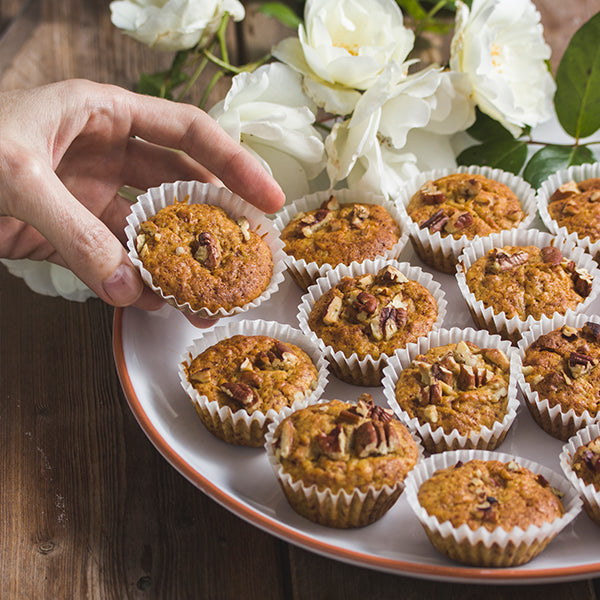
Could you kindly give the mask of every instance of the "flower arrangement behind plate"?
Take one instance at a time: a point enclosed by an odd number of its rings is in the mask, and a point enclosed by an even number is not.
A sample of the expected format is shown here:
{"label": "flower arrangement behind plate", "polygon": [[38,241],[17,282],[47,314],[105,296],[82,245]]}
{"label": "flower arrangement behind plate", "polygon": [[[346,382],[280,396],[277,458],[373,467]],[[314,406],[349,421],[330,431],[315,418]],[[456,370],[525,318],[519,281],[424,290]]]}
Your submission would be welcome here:
{"label": "flower arrangement behind plate", "polygon": [[[174,53],[169,69],[139,76],[138,91],[186,102],[195,86],[204,86],[200,103],[231,137],[247,148],[279,182],[290,201],[314,191],[344,187],[379,192],[392,199],[404,183],[421,171],[467,164],[486,165],[521,174],[535,189],[557,169],[597,161],[590,147],[600,140],[581,142],[600,129],[600,70],[595,66],[600,25],[600,12],[575,32],[554,77],[549,68],[550,48],[544,40],[539,11],[531,0],[320,0],[308,0],[304,3],[260,2],[257,9],[297,32],[278,42],[267,55],[242,66],[231,63],[227,43],[227,29],[245,19],[245,7],[237,0],[114,0],[110,5],[113,24],[132,37],[158,51]],[[552,144],[536,139],[531,131],[556,115],[569,143]],[[433,63],[421,49],[423,40],[433,36],[450,41],[447,54]],[[221,77],[232,78],[226,96],[209,108],[204,105]],[[213,76],[207,77],[205,70],[210,64]]]}

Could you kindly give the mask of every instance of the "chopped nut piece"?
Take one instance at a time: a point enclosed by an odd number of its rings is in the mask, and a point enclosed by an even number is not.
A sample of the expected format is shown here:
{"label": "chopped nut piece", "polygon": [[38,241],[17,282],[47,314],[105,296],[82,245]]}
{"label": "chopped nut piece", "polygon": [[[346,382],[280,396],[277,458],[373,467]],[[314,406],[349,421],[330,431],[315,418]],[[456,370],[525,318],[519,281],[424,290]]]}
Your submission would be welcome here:
{"label": "chopped nut piece", "polygon": [[368,315],[372,315],[376,311],[378,304],[377,298],[371,294],[365,291],[361,291],[358,295],[354,304],[357,310],[365,313]]}
{"label": "chopped nut piece", "polygon": [[557,265],[561,263],[563,259],[563,255],[561,251],[557,248],[552,246],[547,246],[543,248],[542,247],[541,252],[542,260],[546,263],[553,265]]}
{"label": "chopped nut piece", "polygon": [[429,229],[430,232],[433,233],[441,231],[449,220],[449,217],[445,214],[444,209],[440,209],[430,217],[421,223],[419,225],[420,229]]}
{"label": "chopped nut piece", "polygon": [[205,383],[211,383],[211,373],[209,368],[189,373],[189,378],[190,382],[195,382],[204,384]]}
{"label": "chopped nut piece", "polygon": [[575,291],[582,297],[587,297],[590,293],[592,289],[593,277],[584,269],[578,269],[576,268],[573,273],[572,276]]}
{"label": "chopped nut piece", "polygon": [[583,332],[594,340],[596,341],[600,341],[600,323],[589,321],[585,323],[583,328]]}
{"label": "chopped nut piece", "polygon": [[590,372],[597,363],[597,360],[589,356],[576,352],[571,352],[568,359],[568,364],[569,370],[573,378],[577,379]]}
{"label": "chopped nut piece", "polygon": [[367,206],[361,205],[355,205],[352,209],[349,216],[351,227],[356,228],[360,228],[369,215],[369,210]]}
{"label": "chopped nut piece", "polygon": [[358,413],[351,410],[344,410],[340,412],[338,417],[338,421],[346,423],[353,425],[356,425],[361,422],[361,417]]}
{"label": "chopped nut piece", "polygon": [[282,423],[279,434],[279,438],[276,442],[278,446],[278,453],[280,457],[287,458],[290,454],[292,448],[294,436],[294,426],[290,420],[286,419]]}
{"label": "chopped nut piece", "polygon": [[250,224],[248,220],[244,215],[235,220],[240,229],[244,240],[247,241],[250,239]]}
{"label": "chopped nut piece", "polygon": [[339,320],[339,316],[342,308],[342,297],[338,295],[335,295],[327,307],[323,320],[326,325],[330,325],[335,323]]}
{"label": "chopped nut piece", "polygon": [[251,371],[253,367],[252,363],[249,358],[245,357],[240,366],[240,370],[243,371]]}
{"label": "chopped nut piece", "polygon": [[436,187],[432,181],[429,181],[422,185],[419,191],[421,198],[425,204],[430,205],[435,205],[440,204],[445,201],[446,197],[444,193]]}
{"label": "chopped nut piece", "polygon": [[507,470],[511,472],[520,472],[521,468],[519,464],[511,459],[506,465]]}
{"label": "chopped nut piece", "polygon": [[259,388],[263,381],[263,375],[259,373],[252,371],[243,371],[239,377],[239,381],[251,387],[255,388]]}
{"label": "chopped nut piece", "polygon": [[424,417],[430,422],[434,424],[438,422],[439,417],[438,412],[436,407],[432,405],[430,405],[425,408],[423,412]]}
{"label": "chopped nut piece", "polygon": [[563,325],[561,328],[561,335],[565,338],[571,340],[577,337],[578,333],[577,329],[568,325]]}
{"label": "chopped nut piece", "polygon": [[436,380],[447,384],[451,384],[453,379],[453,373],[438,363],[434,363],[431,368],[431,377],[434,381]]}
{"label": "chopped nut piece", "polygon": [[140,254],[142,250],[146,243],[147,237],[146,235],[142,233],[143,234],[138,234],[136,238],[136,251]]}
{"label": "chopped nut piece", "polygon": [[486,361],[490,362],[498,367],[504,371],[508,371],[510,367],[510,362],[506,354],[502,350],[495,348],[486,348],[481,350],[482,355]]}
{"label": "chopped nut piece", "polygon": [[347,450],[346,452],[347,439],[343,429],[339,424],[328,434],[321,433],[317,439],[317,443],[322,453],[334,460],[338,460],[347,458]]}
{"label": "chopped nut piece", "polygon": [[340,205],[338,200],[337,200],[336,196],[332,195],[327,199],[329,200],[324,201],[321,207],[326,209],[330,211],[336,211],[340,209]]}
{"label": "chopped nut piece", "polygon": [[195,259],[208,269],[215,269],[219,265],[221,258],[221,250],[218,240],[209,232],[201,232],[198,236],[195,244],[196,246],[193,255]]}
{"label": "chopped nut piece", "polygon": [[472,225],[474,220],[472,214],[468,212],[462,212],[464,213],[459,213],[452,217],[449,221],[445,226],[445,230],[450,233],[454,233],[462,230]]}
{"label": "chopped nut piece", "polygon": [[579,189],[577,184],[573,179],[561,185],[557,190],[554,195],[553,195],[555,199],[561,199],[571,195],[578,194],[580,190]]}
{"label": "chopped nut piece", "polygon": [[395,283],[404,283],[408,281],[408,279],[400,270],[395,267],[391,265],[387,265],[377,273],[377,279],[384,283],[390,282]]}
{"label": "chopped nut piece", "polygon": [[529,255],[525,250],[520,250],[511,255],[510,255],[503,251],[498,249],[490,255],[492,262],[490,266],[490,272],[500,272],[510,270],[529,261]]}

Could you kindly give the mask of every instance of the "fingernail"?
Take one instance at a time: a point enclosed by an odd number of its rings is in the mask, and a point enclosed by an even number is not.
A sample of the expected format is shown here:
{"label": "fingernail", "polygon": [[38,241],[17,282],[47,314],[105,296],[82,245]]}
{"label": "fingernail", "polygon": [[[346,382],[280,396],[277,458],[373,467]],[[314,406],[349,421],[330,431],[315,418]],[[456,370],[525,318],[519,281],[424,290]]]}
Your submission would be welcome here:
{"label": "fingernail", "polygon": [[131,266],[125,264],[121,264],[112,275],[107,278],[103,283],[103,288],[105,292],[109,297],[114,305],[119,306],[126,306],[135,302],[142,292],[143,285],[137,271]]}

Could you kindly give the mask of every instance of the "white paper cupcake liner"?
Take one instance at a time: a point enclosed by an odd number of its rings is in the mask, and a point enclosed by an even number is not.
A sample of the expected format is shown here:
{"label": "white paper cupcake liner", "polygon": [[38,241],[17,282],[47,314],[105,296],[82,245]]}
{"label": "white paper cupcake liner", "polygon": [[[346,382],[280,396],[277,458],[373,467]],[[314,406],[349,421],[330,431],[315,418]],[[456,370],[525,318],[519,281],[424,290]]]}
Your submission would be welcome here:
{"label": "white paper cupcake liner", "polygon": [[411,243],[419,257],[428,265],[446,273],[454,274],[458,258],[463,249],[474,240],[486,239],[476,235],[473,240],[464,235],[457,239],[450,235],[442,236],[440,232],[431,233],[426,229],[420,229],[419,225],[408,216],[407,208],[412,197],[425,182],[456,173],[478,174],[506,185],[513,191],[520,200],[522,209],[525,214],[524,218],[515,229],[527,229],[535,218],[537,209],[535,191],[524,179],[511,173],[485,166],[460,166],[455,169],[440,169],[424,172],[407,182],[402,188],[396,199],[403,221],[406,225]]}
{"label": "white paper cupcake liner", "polygon": [[585,511],[595,524],[600,525],[600,492],[591,484],[586,485],[584,481],[576,475],[572,468],[572,460],[578,448],[589,443],[600,435],[600,424],[595,423],[579,431],[575,435],[570,438],[563,448],[559,458],[561,468],[569,481],[581,497]]}
{"label": "white paper cupcake liner", "polygon": [[[422,525],[430,540],[438,550],[453,560],[467,564],[489,567],[508,567],[525,563],[537,556],[578,514],[581,510],[582,503],[576,491],[565,478],[550,469],[526,459],[502,453],[482,450],[456,450],[432,455],[417,464],[406,479],[405,495],[409,505]],[[498,460],[505,463],[513,461],[535,473],[540,474],[549,482],[550,486],[564,494],[562,500],[565,511],[563,516],[541,526],[530,525],[526,530],[516,527],[509,531],[499,528],[489,531],[483,527],[474,530],[465,524],[455,528],[449,521],[440,523],[437,517],[429,515],[419,502],[417,496],[420,486],[438,470],[455,465],[459,461],[465,463],[473,459],[490,460]]]}
{"label": "white paper cupcake liner", "polygon": [[[420,437],[426,450],[431,453],[467,448],[493,450],[501,444],[515,419],[520,405],[517,395],[517,372],[520,364],[515,350],[508,341],[504,341],[497,335],[492,335],[483,330],[453,328],[448,330],[443,328],[431,332],[428,336],[408,345],[404,351],[398,352],[388,359],[387,365],[384,369],[382,382],[384,394],[389,405],[402,422],[408,427],[410,431]],[[510,361],[509,386],[507,392],[507,410],[503,420],[497,422],[490,428],[486,426],[462,435],[456,430],[445,434],[442,427],[432,428],[431,423],[422,423],[415,417],[411,418],[409,414],[400,407],[396,399],[395,389],[402,370],[408,367],[419,354],[425,354],[429,349],[461,341],[469,341],[481,348],[498,348],[506,354]]]}
{"label": "white paper cupcake liner", "polygon": [[[377,204],[383,206],[400,227],[401,236],[397,243],[382,254],[382,257],[390,260],[397,259],[406,245],[408,238],[405,222],[396,204],[388,200],[383,196],[368,192],[356,190],[342,189],[338,190],[325,190],[303,197],[284,207],[278,212],[274,220],[275,225],[280,232],[287,226],[294,216],[301,212],[305,212],[317,209],[333,194],[341,204],[356,202],[364,204]],[[308,262],[303,259],[296,259],[292,256],[285,254],[285,261],[290,274],[299,287],[306,291],[319,277],[323,276],[336,265],[324,264],[320,266],[315,262]]]}
{"label": "white paper cupcake liner", "polygon": [[524,320],[516,316],[508,319],[505,312],[495,312],[492,307],[487,307],[472,294],[466,282],[466,273],[475,261],[485,255],[489,250],[506,246],[534,246],[541,248],[551,245],[560,249],[566,259],[573,260],[577,267],[587,270],[593,278],[592,289],[587,298],[574,309],[566,309],[565,315],[585,312],[597,296],[600,288],[600,270],[592,257],[581,248],[577,247],[573,238],[566,238],[534,229],[524,230],[516,229],[501,232],[484,238],[480,238],[464,249],[460,256],[455,276],[461,293],[470,311],[475,324],[480,328],[485,329],[517,344],[523,332],[544,319],[536,319],[531,316]]}
{"label": "white paper cupcake liner", "polygon": [[299,307],[298,317],[300,328],[309,339],[321,349],[329,362],[334,373],[339,379],[355,385],[376,386],[380,385],[383,369],[389,356],[382,353],[378,359],[369,355],[361,360],[355,352],[347,356],[340,350],[336,351],[330,346],[325,344],[308,325],[308,319],[311,311],[317,299],[347,276],[354,277],[370,273],[375,274],[386,265],[392,265],[404,274],[407,278],[420,284],[430,292],[436,301],[438,313],[433,329],[440,328],[446,315],[447,303],[444,292],[440,284],[431,275],[420,268],[404,262],[391,261],[382,258],[374,260],[367,260],[360,264],[340,265],[316,281],[302,297]]}
{"label": "white paper cupcake liner", "polygon": [[189,345],[179,360],[178,371],[181,384],[207,428],[216,436],[230,443],[258,446],[264,444],[264,434],[269,423],[280,413],[272,408],[266,412],[256,411],[251,414],[242,409],[234,412],[229,406],[222,406],[216,401],[211,401],[192,386],[187,377],[184,364],[189,365],[194,358],[218,342],[238,334],[249,336],[264,335],[298,346],[310,356],[318,371],[317,387],[304,398],[296,401],[289,408],[283,409],[289,411],[296,410],[318,401],[324,391],[328,378],[327,362],[318,347],[310,342],[300,331],[286,324],[260,320],[247,320],[240,322],[231,322],[208,331]]}
{"label": "white paper cupcake liner", "polygon": [[[264,213],[227,189],[195,181],[178,181],[173,183],[165,183],[158,187],[152,188],[138,197],[138,202],[132,205],[125,230],[129,257],[140,273],[144,282],[168,303],[184,312],[207,318],[227,317],[253,309],[269,299],[278,289],[284,277],[285,266],[283,248],[278,231]],[[184,201],[190,204],[209,204],[218,206],[224,209],[231,218],[245,217],[249,220],[251,230],[259,234],[266,242],[271,250],[273,262],[273,273],[269,284],[262,294],[247,304],[227,310],[221,308],[216,311],[211,311],[205,308],[193,310],[189,303],[179,303],[174,296],[165,293],[153,283],[151,274],[145,269],[136,249],[136,238],[142,223],[166,206],[172,205],[176,202]]]}
{"label": "white paper cupcake liner", "polygon": [[600,413],[593,415],[586,411],[579,415],[572,409],[564,410],[560,404],[551,406],[547,399],[540,397],[537,391],[532,390],[530,384],[526,382],[522,370],[522,366],[526,349],[539,337],[566,325],[579,329],[588,321],[600,323],[600,317],[583,314],[571,314],[563,316],[557,314],[552,318],[545,319],[533,325],[530,330],[526,331],[517,345],[518,349],[517,355],[519,362],[517,373],[517,382],[522,392],[527,406],[532,416],[541,428],[554,437],[565,441],[586,425],[600,421]]}
{"label": "white paper cupcake liner", "polygon": [[[291,475],[285,472],[275,455],[273,437],[280,422],[295,411],[287,410],[278,415],[268,426],[265,438],[265,448],[268,460],[288,502],[298,513],[314,522],[326,526],[340,528],[352,528],[366,526],[378,520],[392,507],[404,490],[404,479],[393,486],[385,485],[378,487],[372,485],[366,491],[356,490],[350,493],[342,489],[335,493],[330,489],[319,490],[316,484],[307,486],[300,480],[294,480]],[[417,465],[423,458],[423,449],[418,439],[413,437],[418,449]],[[330,400],[322,399],[318,403],[326,403]]]}
{"label": "white paper cupcake liner", "polygon": [[544,224],[549,231],[557,235],[569,236],[573,236],[579,246],[583,247],[589,254],[598,259],[600,252],[600,240],[593,242],[589,236],[581,236],[574,232],[569,234],[567,228],[558,224],[558,222],[551,217],[548,210],[548,202],[553,193],[562,185],[571,181],[580,182],[587,179],[600,177],[600,163],[595,163],[573,166],[559,171],[551,175],[547,180],[543,182],[537,193],[537,205],[540,216]]}

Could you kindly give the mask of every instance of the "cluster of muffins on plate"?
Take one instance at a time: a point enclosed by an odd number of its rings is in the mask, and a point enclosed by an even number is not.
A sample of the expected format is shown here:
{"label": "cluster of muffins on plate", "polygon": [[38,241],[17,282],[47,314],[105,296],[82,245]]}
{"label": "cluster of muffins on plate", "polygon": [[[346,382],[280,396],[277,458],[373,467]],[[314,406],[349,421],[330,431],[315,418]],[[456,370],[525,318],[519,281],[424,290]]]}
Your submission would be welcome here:
{"label": "cluster of muffins on plate", "polygon": [[[263,446],[287,501],[298,514],[323,525],[340,528],[365,526],[382,517],[406,488],[407,500],[435,547],[453,560],[479,566],[513,566],[531,560],[579,513],[582,494],[588,515],[599,509],[564,478],[533,462],[496,452],[517,416],[519,386],[534,419],[551,435],[566,440],[597,420],[598,401],[586,400],[586,389],[598,389],[600,324],[581,314],[595,297],[600,282],[593,258],[572,234],[547,234],[529,228],[536,210],[535,192],[519,178],[496,170],[472,167],[453,173],[429,173],[410,183],[396,202],[351,190],[316,193],[283,208],[273,222],[229,191],[194,182],[178,182],[150,190],[134,205],[127,230],[130,255],[148,285],[179,310],[211,318],[244,313],[273,297],[286,271],[304,293],[297,313],[300,329],[272,321],[248,320],[217,326],[187,347],[178,365],[181,382],[205,428],[224,442],[245,446]],[[453,272],[477,329],[442,329],[447,304],[443,288],[429,272],[398,259],[409,239],[420,259],[435,271]],[[389,409],[377,404],[369,393],[358,393],[352,400],[324,400],[329,367],[338,379],[356,386],[382,386]],[[598,447],[592,445],[578,462],[600,472],[600,461],[588,458]],[[567,391],[549,380],[562,372]],[[573,461],[566,478],[580,476]],[[540,335],[551,342],[535,343]]]}

